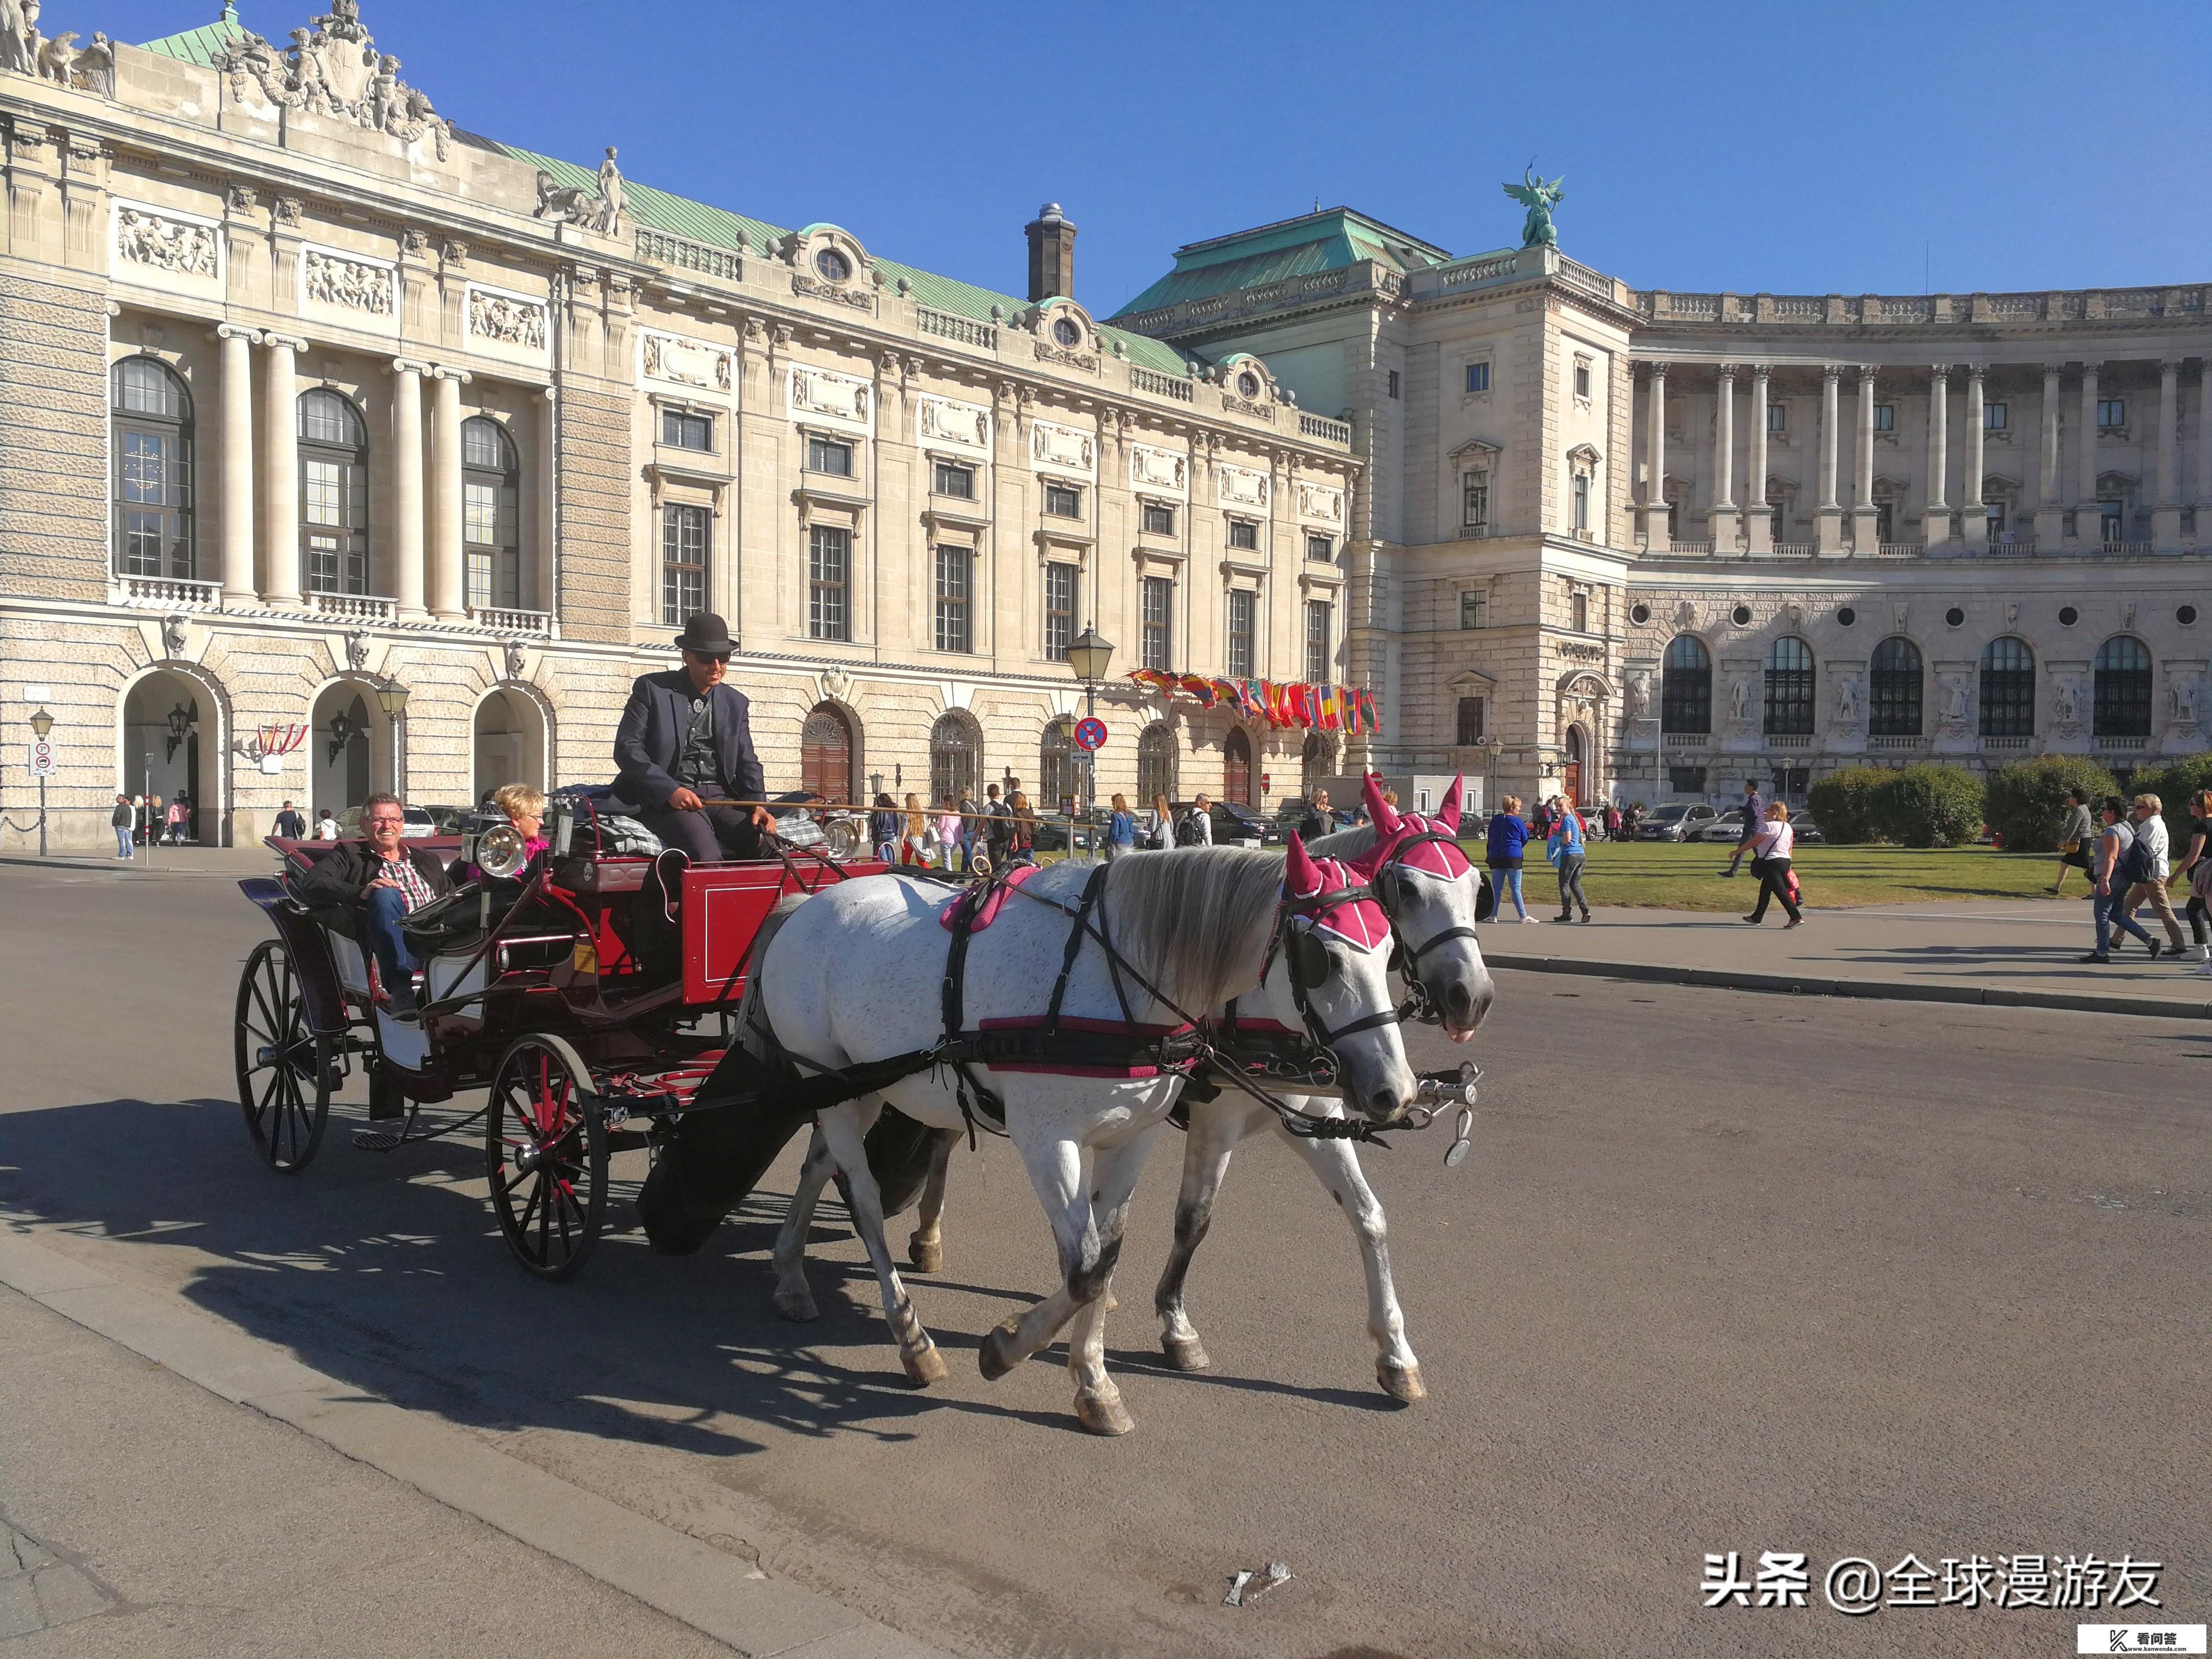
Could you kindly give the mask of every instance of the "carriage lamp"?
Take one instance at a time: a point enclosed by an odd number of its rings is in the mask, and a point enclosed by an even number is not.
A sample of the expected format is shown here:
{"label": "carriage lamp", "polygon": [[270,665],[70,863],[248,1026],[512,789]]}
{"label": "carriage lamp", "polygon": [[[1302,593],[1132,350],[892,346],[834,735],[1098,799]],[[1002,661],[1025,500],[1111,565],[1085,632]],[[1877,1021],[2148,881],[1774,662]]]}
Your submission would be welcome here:
{"label": "carriage lamp", "polygon": [[1094,627],[1087,625],[1067,647],[1066,659],[1078,678],[1087,685],[1094,686],[1106,680],[1115,647],[1097,632]]}
{"label": "carriage lamp", "polygon": [[331,737],[326,763],[334,765],[353,739],[358,733],[348,714],[341,711],[333,714],[330,722]]}
{"label": "carriage lamp", "polygon": [[380,706],[388,718],[395,721],[404,714],[410,695],[408,689],[395,680],[387,679],[378,685],[377,696]]}
{"label": "carriage lamp", "polygon": [[36,737],[42,740],[48,736],[54,724],[54,717],[44,708],[40,708],[28,718]]}
{"label": "carriage lamp", "polygon": [[167,718],[167,730],[166,758],[173,763],[177,749],[185,742],[194,724],[191,715],[180,702],[173,708]]}

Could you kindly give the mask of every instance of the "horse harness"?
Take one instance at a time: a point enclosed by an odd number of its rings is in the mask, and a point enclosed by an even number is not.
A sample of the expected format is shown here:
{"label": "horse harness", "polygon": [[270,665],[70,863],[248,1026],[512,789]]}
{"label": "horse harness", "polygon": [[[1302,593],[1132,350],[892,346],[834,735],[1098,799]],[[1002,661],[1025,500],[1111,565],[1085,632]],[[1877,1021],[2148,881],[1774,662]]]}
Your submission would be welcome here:
{"label": "horse harness", "polygon": [[1479,938],[1473,927],[1462,925],[1445,928],[1418,945],[1409,943],[1401,929],[1398,915],[1403,902],[1405,877],[1396,869],[1407,850],[1425,843],[1459,848],[1457,838],[1433,830],[1403,835],[1394,846],[1390,860],[1376,872],[1372,884],[1375,900],[1390,921],[1394,948],[1390,965],[1407,983],[1407,1000],[1400,1012],[1403,1017],[1425,1024],[1442,1024],[1442,1015],[1431,999],[1420,977],[1422,959],[1429,953],[1455,939]]}

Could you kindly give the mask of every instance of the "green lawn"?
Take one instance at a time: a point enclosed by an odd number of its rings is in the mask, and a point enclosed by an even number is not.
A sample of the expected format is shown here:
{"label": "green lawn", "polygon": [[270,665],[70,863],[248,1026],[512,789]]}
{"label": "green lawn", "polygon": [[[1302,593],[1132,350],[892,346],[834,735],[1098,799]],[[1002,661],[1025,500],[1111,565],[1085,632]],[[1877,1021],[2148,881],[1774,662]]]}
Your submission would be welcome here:
{"label": "green lawn", "polygon": [[[1799,846],[1794,863],[1804,889],[1804,902],[1817,908],[2040,896],[2057,868],[2056,854],[2008,854],[1984,847],[1922,851],[1884,846]],[[1589,847],[1583,887],[1593,905],[1645,907],[1708,911],[1747,911],[1756,898],[1756,884],[1746,866],[1733,880],[1721,878],[1731,849],[1717,843],[1595,842]],[[1539,847],[1531,846],[1523,890],[1532,914],[1543,914],[1557,901],[1556,880]],[[2077,897],[2087,890],[2078,872],[2069,875],[2068,890]],[[1471,858],[1481,863],[1482,845],[1467,842]]]}

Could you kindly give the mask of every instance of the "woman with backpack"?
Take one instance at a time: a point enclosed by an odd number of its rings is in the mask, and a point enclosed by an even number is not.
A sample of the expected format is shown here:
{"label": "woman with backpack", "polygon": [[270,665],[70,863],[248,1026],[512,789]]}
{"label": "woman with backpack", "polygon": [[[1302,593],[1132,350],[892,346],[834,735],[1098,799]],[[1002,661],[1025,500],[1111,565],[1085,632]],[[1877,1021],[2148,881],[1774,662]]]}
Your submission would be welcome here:
{"label": "woman with backpack", "polygon": [[1562,800],[1547,844],[1547,856],[1556,870],[1561,908],[1557,921],[1568,922],[1574,920],[1573,910],[1578,906],[1582,923],[1589,923],[1593,918],[1581,883],[1586,858],[1586,837],[1584,827],[1573,805]]}
{"label": "woman with backpack", "polygon": [[1784,931],[1802,926],[1804,920],[1798,904],[1798,890],[1792,868],[1795,830],[1789,822],[1789,807],[1784,800],[1775,800],[1766,806],[1763,821],[1749,838],[1752,872],[1759,878],[1761,884],[1754,910],[1741,919],[1753,925],[1762,924],[1771,898],[1778,897],[1789,917]]}
{"label": "woman with backpack", "polygon": [[2095,950],[2080,960],[2086,963],[2109,964],[2111,933],[2114,927],[2142,939],[2154,959],[2161,945],[2128,912],[2126,901],[2143,866],[2136,834],[2127,821],[2127,804],[2118,795],[2105,797],[2100,812],[2105,826],[2098,839],[2094,868],[2092,908],[2095,927]]}
{"label": "woman with backpack", "polygon": [[[1500,810],[1487,821],[1486,863],[1492,874],[1493,890],[1510,896],[1522,923],[1534,923],[1536,920],[1526,911],[1522,889],[1524,850],[1530,836],[1529,825],[1517,816],[1522,804],[1518,797],[1508,795],[1500,802]],[[1491,920],[1495,921],[1503,899],[1492,909]]]}

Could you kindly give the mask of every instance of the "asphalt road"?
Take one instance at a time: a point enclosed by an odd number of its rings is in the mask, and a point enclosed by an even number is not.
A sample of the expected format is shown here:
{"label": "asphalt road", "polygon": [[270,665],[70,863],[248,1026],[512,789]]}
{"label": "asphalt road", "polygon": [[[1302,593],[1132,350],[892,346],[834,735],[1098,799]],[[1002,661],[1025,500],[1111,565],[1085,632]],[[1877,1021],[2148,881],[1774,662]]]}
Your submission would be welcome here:
{"label": "asphalt road", "polygon": [[[1470,1162],[1447,1172],[1437,1131],[1367,1159],[1391,1216],[1393,1264],[1431,1397],[1402,1410],[1376,1392],[1350,1231],[1295,1158],[1261,1141],[1240,1154],[1192,1279],[1191,1307],[1217,1368],[1188,1377],[1158,1366],[1148,1293],[1164,1254],[1181,1141],[1164,1141],[1139,1194],[1109,1345],[1136,1433],[1102,1442],[1076,1430],[1057,1352],[987,1385],[972,1360],[981,1334],[1051,1281],[1048,1234],[1003,1142],[956,1165],[945,1273],[911,1281],[952,1376],[925,1394],[906,1388],[858,1249],[830,1200],[817,1229],[817,1325],[787,1326],[769,1305],[770,1193],[693,1260],[656,1259],[625,1231],[569,1286],[539,1286],[511,1265],[485,1211],[473,1145],[360,1153],[338,1121],[314,1168],[285,1179],[252,1157],[229,1093],[229,1019],[236,967],[264,923],[225,880],[133,882],[2,868],[0,1218],[63,1231],[47,1241],[176,1292],[349,1382],[464,1426],[580,1485],[697,1534],[741,1539],[767,1566],[933,1644],[973,1655],[1267,1655],[1295,1659],[1531,1654],[2060,1654],[2094,1612],[1893,1607],[1849,1619],[1823,1603],[1820,1577],[1834,1559],[2128,1553],[2163,1562],[2159,1618],[2203,1620],[2212,1603],[2204,1377],[2212,1322],[2212,1167],[2202,1025],[2113,1017],[1793,999],[1509,974],[1476,1053],[1488,1069]],[[1704,1554],[1807,1553],[1810,1606],[1703,1609]],[[1253,1608],[1220,1607],[1226,1575],[1278,1559],[1297,1577]],[[1438,1042],[1416,1064],[1462,1057]]]}

